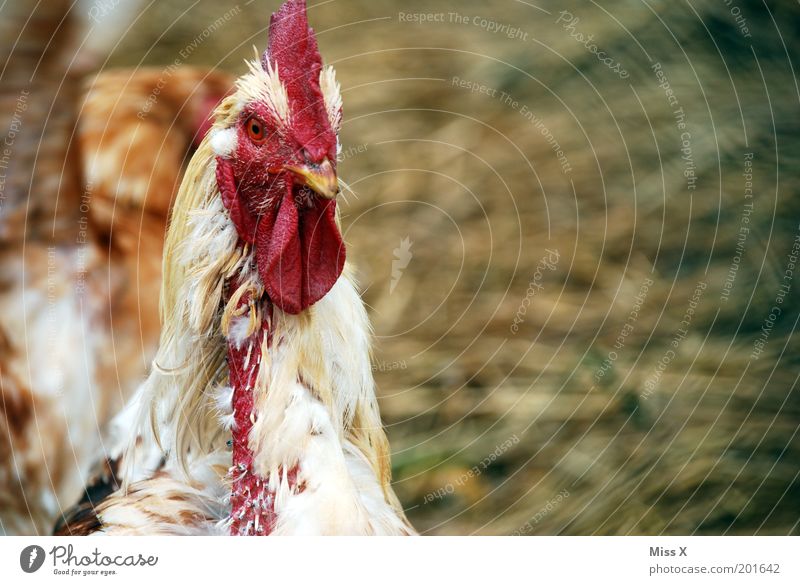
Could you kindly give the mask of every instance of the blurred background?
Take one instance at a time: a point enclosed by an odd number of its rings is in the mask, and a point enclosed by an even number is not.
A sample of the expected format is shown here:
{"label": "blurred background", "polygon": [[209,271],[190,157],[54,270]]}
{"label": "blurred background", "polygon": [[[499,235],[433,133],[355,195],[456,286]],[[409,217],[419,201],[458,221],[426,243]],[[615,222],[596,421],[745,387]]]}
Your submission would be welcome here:
{"label": "blurred background", "polygon": [[[356,265],[376,335],[374,370],[393,453],[394,485],[412,523],[425,534],[800,534],[800,392],[797,388],[800,267],[799,89],[795,69],[800,61],[800,5],[795,2],[728,0],[568,2],[506,0],[494,2],[325,0],[308,4],[324,60],[335,66],[345,99],[340,175],[350,187],[341,206],[349,257]],[[90,70],[148,67],[169,80],[171,65],[213,68],[239,75],[255,46],[264,47],[268,17],[278,1],[200,2],[85,3],[89,26],[113,35]]]}

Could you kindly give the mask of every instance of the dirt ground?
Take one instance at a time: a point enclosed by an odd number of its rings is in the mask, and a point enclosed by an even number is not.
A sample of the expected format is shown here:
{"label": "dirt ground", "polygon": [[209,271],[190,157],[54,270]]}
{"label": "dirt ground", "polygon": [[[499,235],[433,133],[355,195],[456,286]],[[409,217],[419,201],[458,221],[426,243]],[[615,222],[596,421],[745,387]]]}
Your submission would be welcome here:
{"label": "dirt ground", "polygon": [[[525,2],[328,0],[308,3],[325,62],[336,66],[346,105],[340,175],[351,187],[342,206],[349,256],[357,265],[376,334],[375,366],[383,414],[392,442],[395,487],[414,525],[425,534],[800,534],[800,401],[797,336],[799,275],[794,266],[800,246],[798,87],[800,8],[796,2],[694,1]],[[123,35],[105,67],[186,64],[244,71],[242,60],[266,42],[266,23],[277,1],[150,2]]]}

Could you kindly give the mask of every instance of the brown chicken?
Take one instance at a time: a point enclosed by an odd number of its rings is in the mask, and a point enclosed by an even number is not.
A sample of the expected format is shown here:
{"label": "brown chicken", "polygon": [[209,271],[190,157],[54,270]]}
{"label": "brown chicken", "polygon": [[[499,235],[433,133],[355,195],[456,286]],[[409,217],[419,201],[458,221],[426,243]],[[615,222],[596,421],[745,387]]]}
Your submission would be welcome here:
{"label": "brown chicken", "polygon": [[157,345],[161,251],[169,209],[187,158],[205,131],[208,114],[231,86],[227,75],[188,68],[103,72],[85,84],[86,70],[75,70],[73,63],[87,64],[76,48],[81,19],[69,11],[71,2],[54,1],[45,3],[11,2],[4,5],[0,28],[0,59],[5,65],[1,75],[0,104],[5,132],[0,141],[0,534],[47,534],[64,509],[81,496],[91,465],[104,451],[103,439],[110,418],[145,375]]}

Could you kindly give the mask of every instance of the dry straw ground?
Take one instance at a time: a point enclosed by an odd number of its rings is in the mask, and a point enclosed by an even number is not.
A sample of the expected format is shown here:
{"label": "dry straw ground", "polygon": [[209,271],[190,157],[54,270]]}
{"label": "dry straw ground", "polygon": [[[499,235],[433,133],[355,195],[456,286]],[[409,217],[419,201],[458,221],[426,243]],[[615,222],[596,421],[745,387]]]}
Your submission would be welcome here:
{"label": "dry straw ground", "polygon": [[[431,534],[799,533],[800,463],[797,318],[800,272],[784,279],[799,226],[798,81],[800,8],[796,2],[614,0],[609,2],[496,1],[380,2],[333,0],[311,3],[310,14],[327,62],[336,65],[345,100],[344,151],[339,173],[353,188],[342,208],[350,256],[358,265],[377,336],[375,366],[384,417],[392,440],[396,488],[417,528]],[[130,28],[106,66],[160,65],[175,61],[239,71],[253,44],[264,45],[266,18],[277,2],[153,3]],[[232,18],[207,36],[197,34],[232,9]],[[426,22],[407,22],[409,14],[442,14]],[[759,357],[752,357],[756,340],[767,337]]]}

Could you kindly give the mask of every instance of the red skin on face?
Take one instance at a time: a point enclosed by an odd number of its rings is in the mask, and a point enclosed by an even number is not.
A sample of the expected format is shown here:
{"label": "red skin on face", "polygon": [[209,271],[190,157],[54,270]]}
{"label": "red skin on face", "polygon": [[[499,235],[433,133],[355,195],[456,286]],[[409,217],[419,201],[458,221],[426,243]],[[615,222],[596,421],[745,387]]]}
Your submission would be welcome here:
{"label": "red skin on face", "polygon": [[282,186],[285,194],[271,197],[261,215],[256,215],[248,203],[252,201],[236,183],[234,170],[228,161],[217,158],[217,179],[223,201],[243,241],[255,245],[255,256],[260,277],[272,302],[286,313],[298,314],[320,300],[332,287],[338,279],[344,267],[346,252],[335,218],[335,201],[317,197],[304,188],[292,184],[285,180],[275,179],[273,188]]}
{"label": "red skin on face", "polygon": [[[286,128],[273,118],[268,106],[261,103],[249,103],[242,112],[237,129],[236,149],[231,158],[217,158],[217,178],[223,201],[243,241],[254,245],[259,273],[272,302],[284,312],[298,314],[322,298],[336,282],[344,267],[345,249],[335,219],[335,202],[318,196],[296,182],[297,178],[284,168],[321,164],[326,159],[335,166],[337,138],[330,124],[319,81],[322,64],[314,34],[308,25],[304,0],[289,0],[271,18],[268,49],[262,58],[264,68],[269,63],[276,67],[287,94],[290,111],[290,127]],[[256,141],[248,134],[248,122],[257,120],[265,138]]]}

